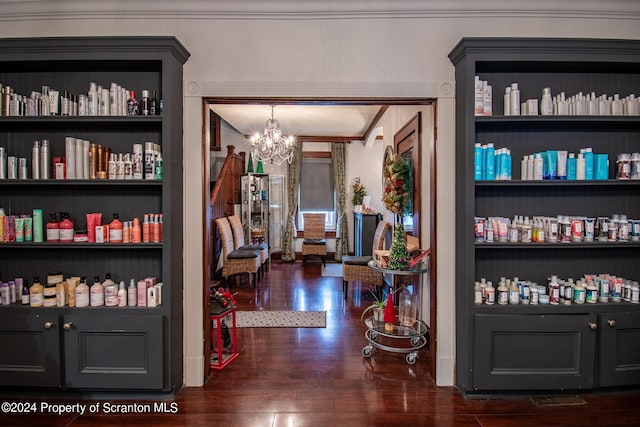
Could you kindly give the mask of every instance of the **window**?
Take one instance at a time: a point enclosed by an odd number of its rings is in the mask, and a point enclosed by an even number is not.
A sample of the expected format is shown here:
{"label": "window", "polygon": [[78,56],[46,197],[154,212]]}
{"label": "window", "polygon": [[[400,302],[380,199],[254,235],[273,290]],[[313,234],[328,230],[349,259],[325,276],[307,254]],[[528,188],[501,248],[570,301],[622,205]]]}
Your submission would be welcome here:
{"label": "window", "polygon": [[307,156],[302,158],[299,193],[299,205],[297,223],[300,230],[304,229],[303,213],[307,212],[314,213],[325,213],[325,227],[327,231],[334,231],[336,226],[335,199],[335,191],[332,167],[330,153],[326,152],[313,153],[305,152]]}

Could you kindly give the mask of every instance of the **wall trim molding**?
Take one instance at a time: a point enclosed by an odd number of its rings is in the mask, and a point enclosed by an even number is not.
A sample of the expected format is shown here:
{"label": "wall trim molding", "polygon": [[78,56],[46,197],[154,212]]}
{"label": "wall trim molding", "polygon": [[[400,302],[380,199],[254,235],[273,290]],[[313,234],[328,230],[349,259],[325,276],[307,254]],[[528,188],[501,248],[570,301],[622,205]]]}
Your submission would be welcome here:
{"label": "wall trim molding", "polygon": [[582,0],[538,0],[533,7],[531,2],[515,2],[511,0],[486,0],[481,2],[473,0],[398,0],[394,1],[382,0],[338,0],[334,1],[318,0],[288,0],[270,1],[248,0],[219,0],[215,1],[189,0],[138,0],[134,2],[126,0],[58,0],[54,2],[49,0],[0,0],[0,21],[90,19],[236,19],[265,20],[344,19],[435,18],[484,18],[488,17],[537,18],[579,18],[636,20],[640,18],[640,2],[629,0],[588,1]]}
{"label": "wall trim molding", "polygon": [[263,97],[286,98],[402,98],[455,98],[454,82],[263,82],[201,82],[190,81],[185,83],[184,97],[237,97],[250,98]]}

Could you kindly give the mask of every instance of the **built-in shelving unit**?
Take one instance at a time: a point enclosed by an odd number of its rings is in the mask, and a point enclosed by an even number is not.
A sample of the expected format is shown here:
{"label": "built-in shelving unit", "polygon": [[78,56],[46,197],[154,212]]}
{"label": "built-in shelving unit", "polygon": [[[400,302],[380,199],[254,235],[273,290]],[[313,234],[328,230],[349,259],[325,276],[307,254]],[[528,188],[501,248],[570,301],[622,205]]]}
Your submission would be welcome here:
{"label": "built-in shelving unit", "polygon": [[153,116],[70,116],[0,117],[0,144],[11,155],[30,159],[33,140],[49,140],[51,157],[65,157],[65,136],[81,138],[109,147],[116,153],[131,153],[133,145],[150,141],[160,145],[164,164],[162,180],[0,180],[0,205],[7,214],[29,214],[35,209],[42,209],[45,224],[51,212],[69,212],[77,230],[86,228],[85,213],[102,212],[102,224],[109,224],[113,213],[118,213],[121,220],[142,219],[145,213],[163,213],[163,238],[161,243],[124,244],[118,243],[0,243],[0,269],[3,281],[22,276],[31,283],[35,275],[45,280],[49,272],[61,272],[66,276],[86,276],[90,283],[96,274],[102,279],[109,272],[116,282],[154,277],[163,283],[162,304],[156,307],[76,307],[32,308],[18,304],[0,307],[0,339],[11,352],[3,352],[0,358],[0,386],[5,389],[18,387],[33,390],[48,388],[83,393],[114,390],[176,392],[183,383],[182,293],[183,287],[183,184],[182,111],[183,65],[189,57],[187,50],[173,37],[70,37],[63,38],[0,39],[0,82],[27,96],[44,85],[76,94],[86,94],[92,81],[107,88],[113,81],[140,95],[143,89],[156,92],[164,107],[161,114]]}
{"label": "built-in shelving unit", "polygon": [[[544,88],[550,87],[553,95],[563,92],[569,96],[579,93],[640,94],[640,42],[627,40],[464,38],[448,55],[456,69],[456,266],[457,387],[465,394],[489,392],[579,390],[640,384],[640,306],[629,302],[550,306],[546,305],[474,305],[474,282],[483,277],[496,283],[500,277],[515,277],[544,284],[551,275],[578,278],[587,273],[607,273],[640,281],[640,244],[635,242],[551,243],[475,243],[474,238],[474,217],[527,215],[531,216],[582,215],[592,217],[626,214],[631,218],[640,218],[640,181],[614,181],[612,172],[618,152],[640,152],[640,117],[600,116],[503,116],[503,94],[506,87],[518,82],[521,100],[540,98]],[[520,181],[520,161],[523,156],[546,150],[565,150],[576,153],[583,147],[592,147],[594,152],[609,154],[610,179],[599,181]],[[474,181],[474,146],[475,142],[510,148],[513,160],[513,181]],[[474,75],[493,86],[493,116],[474,116]]]}

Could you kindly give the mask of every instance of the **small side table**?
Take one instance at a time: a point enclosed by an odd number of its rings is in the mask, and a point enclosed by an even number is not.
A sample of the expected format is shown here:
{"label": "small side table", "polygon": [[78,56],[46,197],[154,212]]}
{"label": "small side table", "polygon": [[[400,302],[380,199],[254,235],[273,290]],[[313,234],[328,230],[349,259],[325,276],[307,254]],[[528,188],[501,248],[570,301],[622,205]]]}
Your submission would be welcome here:
{"label": "small side table", "polygon": [[[384,327],[384,323],[375,321],[372,316],[364,320],[367,327],[365,334],[368,343],[362,350],[363,357],[371,357],[374,348],[395,353],[406,353],[406,362],[411,365],[415,364],[418,356],[418,351],[426,345],[428,341],[429,327],[421,319],[418,311],[416,323],[410,327],[400,325],[396,322],[392,331],[387,331]],[[418,275],[420,280],[419,286],[422,287],[423,275],[429,271],[429,264],[427,260],[419,263],[407,270],[393,270],[381,267],[377,262],[372,260],[368,264],[369,268],[385,274],[398,275]],[[384,337],[386,344],[378,338]]]}
{"label": "small side table", "polygon": [[221,369],[238,356],[236,334],[236,309],[233,307],[218,313],[210,313],[211,333],[210,368],[215,369]]}

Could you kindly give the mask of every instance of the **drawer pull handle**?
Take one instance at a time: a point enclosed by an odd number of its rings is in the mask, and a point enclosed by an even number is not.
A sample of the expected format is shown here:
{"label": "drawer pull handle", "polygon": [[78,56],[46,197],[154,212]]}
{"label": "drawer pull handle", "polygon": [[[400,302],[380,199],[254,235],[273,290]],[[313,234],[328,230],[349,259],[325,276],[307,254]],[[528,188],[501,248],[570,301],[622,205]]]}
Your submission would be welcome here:
{"label": "drawer pull handle", "polygon": [[596,323],[590,322],[588,324],[590,328],[590,329],[594,331],[598,329],[598,327]]}
{"label": "drawer pull handle", "polygon": [[54,326],[54,322],[50,321],[48,321],[44,323],[44,328],[46,329],[50,329]]}
{"label": "drawer pull handle", "polygon": [[616,321],[612,319],[611,319],[607,321],[608,325],[612,328],[614,328],[616,325]]}
{"label": "drawer pull handle", "polygon": [[63,324],[63,328],[66,330],[70,330],[73,324],[73,322],[67,322]]}

